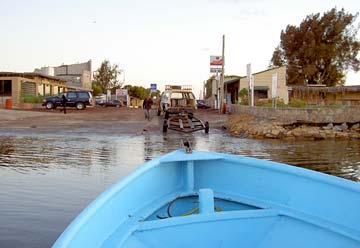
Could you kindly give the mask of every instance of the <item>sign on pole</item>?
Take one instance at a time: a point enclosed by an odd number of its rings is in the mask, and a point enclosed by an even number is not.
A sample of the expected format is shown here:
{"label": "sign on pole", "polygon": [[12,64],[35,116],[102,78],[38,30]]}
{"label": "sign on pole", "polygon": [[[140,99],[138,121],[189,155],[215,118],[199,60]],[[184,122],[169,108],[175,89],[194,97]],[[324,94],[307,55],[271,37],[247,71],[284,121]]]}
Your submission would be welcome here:
{"label": "sign on pole", "polygon": [[272,107],[276,108],[276,102],[277,92],[278,78],[278,74],[276,73],[272,75]]}
{"label": "sign on pole", "polygon": [[157,84],[151,84],[150,87],[151,92],[156,92],[157,88]]}
{"label": "sign on pole", "polygon": [[210,70],[211,73],[221,73],[222,71],[222,69],[220,68],[215,68],[211,67]]}
{"label": "sign on pole", "polygon": [[247,79],[249,83],[251,79],[251,63],[250,63],[248,64],[247,65]]}
{"label": "sign on pole", "polygon": [[247,78],[250,90],[251,101],[250,102],[251,106],[254,106],[254,78],[252,74],[251,73],[251,63],[250,63],[246,65],[247,69]]}
{"label": "sign on pole", "polygon": [[222,56],[210,56],[210,66],[222,66]]}
{"label": "sign on pole", "polygon": [[128,94],[128,90],[126,89],[116,89],[116,96],[126,96]]}
{"label": "sign on pole", "polygon": [[276,98],[277,96],[277,90],[278,78],[278,74],[276,73],[272,75],[272,98]]}

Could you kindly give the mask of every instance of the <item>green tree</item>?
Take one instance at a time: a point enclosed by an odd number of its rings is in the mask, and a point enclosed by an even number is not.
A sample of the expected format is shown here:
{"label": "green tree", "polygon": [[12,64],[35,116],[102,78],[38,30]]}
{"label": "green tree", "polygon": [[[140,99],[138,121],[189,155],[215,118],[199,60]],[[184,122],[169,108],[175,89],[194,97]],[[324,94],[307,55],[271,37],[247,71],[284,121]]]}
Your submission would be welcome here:
{"label": "green tree", "polygon": [[359,13],[354,15],[347,13],[342,8],[339,12],[336,8],[334,8],[320,16],[320,13],[308,15],[299,26],[288,25],[281,33],[281,40],[280,44],[274,51],[271,61],[271,66],[287,66],[287,77],[289,85],[324,84],[328,86],[343,85],[345,81],[344,78],[344,73],[350,69],[358,72],[360,65],[358,55],[360,48],[360,44],[356,36],[359,29],[353,25]]}
{"label": "green tree", "polygon": [[103,94],[106,90],[116,88],[122,85],[119,79],[119,74],[120,76],[121,72],[117,64],[111,65],[109,61],[110,60],[104,60],[98,69],[95,71],[94,76],[94,80],[93,84],[98,86],[101,87]]}
{"label": "green tree", "polygon": [[103,93],[103,89],[98,85],[93,82],[92,87],[93,91],[93,95],[96,96],[101,95]]}
{"label": "green tree", "polygon": [[215,75],[213,75],[206,81],[205,86],[206,92],[205,99],[206,99],[212,96],[212,83],[215,78]]}
{"label": "green tree", "polygon": [[130,96],[135,97],[141,99],[145,99],[147,95],[151,94],[150,93],[150,89],[145,89],[144,87],[140,86],[125,85],[124,88],[128,90],[129,97]]}

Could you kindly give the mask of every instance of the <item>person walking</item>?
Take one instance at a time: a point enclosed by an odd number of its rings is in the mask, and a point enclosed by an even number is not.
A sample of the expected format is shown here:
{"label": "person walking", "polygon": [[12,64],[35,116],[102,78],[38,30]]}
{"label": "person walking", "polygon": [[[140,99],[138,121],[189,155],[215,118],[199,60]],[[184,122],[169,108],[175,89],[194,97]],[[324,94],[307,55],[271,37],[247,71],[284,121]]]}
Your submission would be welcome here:
{"label": "person walking", "polygon": [[146,118],[149,122],[150,120],[150,110],[152,106],[153,102],[153,100],[152,100],[150,95],[148,95],[144,101],[143,103],[143,107],[145,115],[145,120]]}
{"label": "person walking", "polygon": [[68,101],[68,100],[65,95],[64,93],[61,98],[61,103],[63,107],[64,114],[66,114],[66,104]]}

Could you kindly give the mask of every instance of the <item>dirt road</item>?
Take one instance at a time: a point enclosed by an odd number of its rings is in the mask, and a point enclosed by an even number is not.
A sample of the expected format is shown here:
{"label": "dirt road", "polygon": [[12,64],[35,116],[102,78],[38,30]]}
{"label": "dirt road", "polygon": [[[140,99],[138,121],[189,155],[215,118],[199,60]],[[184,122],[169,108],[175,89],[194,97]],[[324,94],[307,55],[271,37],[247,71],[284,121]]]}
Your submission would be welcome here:
{"label": "dirt road", "polygon": [[[35,133],[81,133],[93,132],[107,134],[115,133],[136,134],[140,134],[144,132],[161,132],[163,116],[156,116],[156,109],[151,110],[152,118],[150,122],[145,120],[144,114],[142,109],[134,109],[122,107],[120,108],[104,108],[95,106],[81,111],[74,109],[68,109],[67,114],[63,114],[60,109],[52,110],[39,109],[30,111],[10,110],[0,109],[0,132],[4,134],[8,132]],[[227,123],[227,115],[219,115],[216,111],[208,110],[197,110],[195,115],[204,121],[209,121],[210,125],[210,129],[215,128],[220,128]]]}

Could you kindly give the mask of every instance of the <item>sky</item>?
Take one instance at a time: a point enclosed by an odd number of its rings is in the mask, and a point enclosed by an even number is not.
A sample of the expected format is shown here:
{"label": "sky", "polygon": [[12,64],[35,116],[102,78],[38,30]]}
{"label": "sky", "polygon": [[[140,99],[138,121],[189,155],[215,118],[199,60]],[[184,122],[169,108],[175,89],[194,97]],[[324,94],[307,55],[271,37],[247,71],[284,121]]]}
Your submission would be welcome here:
{"label": "sky", "polygon": [[[107,59],[113,64],[117,64],[124,72],[121,78],[126,84],[139,85],[149,88],[151,83],[156,83],[159,90],[163,91],[166,84],[193,85],[196,96],[198,97],[204,81],[211,76],[209,68],[210,55],[222,55],[222,36],[225,35],[225,75],[246,76],[246,64],[251,63],[253,73],[267,69],[274,49],[280,42],[280,33],[288,25],[299,25],[306,16],[313,13],[323,13],[335,7],[342,8],[353,14],[360,11],[360,0],[285,1],[257,0],[115,0],[78,0],[56,1],[0,0],[0,28],[1,32],[0,45],[0,71],[28,72],[43,66],[56,66],[92,60],[94,71],[98,68],[103,60]],[[346,85],[360,85],[360,73],[348,73]],[[360,41],[360,30],[357,37]],[[355,21],[358,25],[360,17]]]}

